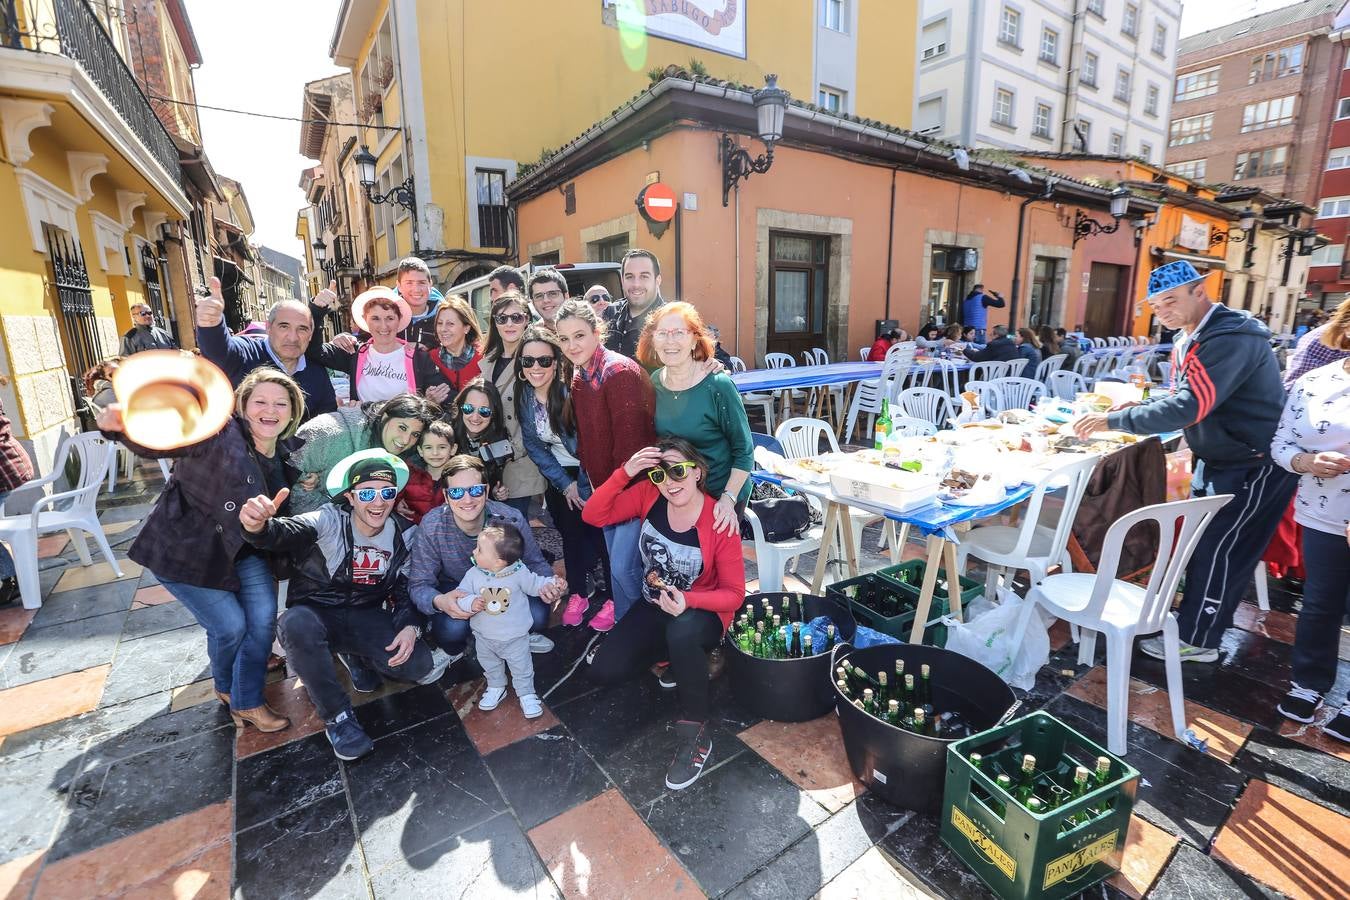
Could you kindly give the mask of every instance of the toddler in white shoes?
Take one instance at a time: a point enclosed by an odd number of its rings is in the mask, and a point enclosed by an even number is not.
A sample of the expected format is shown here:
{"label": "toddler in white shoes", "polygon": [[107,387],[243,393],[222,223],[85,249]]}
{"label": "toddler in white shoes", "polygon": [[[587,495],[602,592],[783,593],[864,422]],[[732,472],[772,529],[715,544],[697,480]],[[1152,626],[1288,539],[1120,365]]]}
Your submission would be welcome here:
{"label": "toddler in white shoes", "polygon": [[485,674],[487,687],[477,706],[484,711],[495,709],[506,696],[508,666],[525,718],[536,718],[542,715],[543,707],[535,691],[529,637],[532,624],[528,596],[536,595],[554,579],[531,572],[523,563],[523,539],[519,530],[510,523],[490,522],[484,526],[477,539],[472,565],[457,589],[465,594],[458,600],[461,610],[474,613],[469,624],[475,636],[477,659]]}

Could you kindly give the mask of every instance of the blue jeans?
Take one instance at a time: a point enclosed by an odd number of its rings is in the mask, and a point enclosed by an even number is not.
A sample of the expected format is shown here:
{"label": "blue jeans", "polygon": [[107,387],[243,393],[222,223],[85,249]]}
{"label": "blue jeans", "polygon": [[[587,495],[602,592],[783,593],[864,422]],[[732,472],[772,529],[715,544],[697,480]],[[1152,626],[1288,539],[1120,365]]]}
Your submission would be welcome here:
{"label": "blue jeans", "polygon": [[[2,543],[0,543],[0,579],[8,579],[16,577],[16,570],[14,561],[7,547]],[[0,491],[0,505],[2,505],[11,491]]]}
{"label": "blue jeans", "polygon": [[609,581],[613,599],[616,621],[621,618],[641,597],[642,568],[638,544],[641,520],[635,519],[618,524],[606,526],[602,529],[610,560]]}
{"label": "blue jeans", "polygon": [[[454,618],[437,610],[429,618],[429,638],[431,643],[451,655],[464,652],[470,632],[470,620]],[[547,626],[550,613],[550,606],[537,597],[532,596],[528,598],[533,622],[530,633],[541,633]]]}
{"label": "blue jeans", "polygon": [[237,592],[202,587],[160,578],[161,585],[191,612],[207,633],[208,649],[215,689],[231,696],[231,708],[242,710],[262,707],[267,662],[274,636],[277,614],[277,586],[265,557],[249,555],[235,562],[235,570],[241,585]]}
{"label": "blue jeans", "polygon": [[1339,662],[1338,655],[1339,637],[1344,616],[1350,615],[1350,549],[1343,534],[1332,534],[1304,526],[1302,531],[1305,577],[1302,608],[1298,617],[1292,656],[1292,679],[1301,686],[1325,694],[1331,690],[1336,680]]}

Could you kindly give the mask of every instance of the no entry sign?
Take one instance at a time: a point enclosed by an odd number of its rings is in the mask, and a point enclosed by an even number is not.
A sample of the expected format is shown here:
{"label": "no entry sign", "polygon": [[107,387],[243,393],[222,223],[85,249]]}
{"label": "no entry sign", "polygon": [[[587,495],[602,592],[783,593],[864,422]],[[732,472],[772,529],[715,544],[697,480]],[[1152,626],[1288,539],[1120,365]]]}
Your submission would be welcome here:
{"label": "no entry sign", "polygon": [[675,193],[669,185],[661,182],[654,182],[645,186],[638,196],[637,204],[644,218],[653,223],[667,223],[674,218],[676,211],[676,198]]}

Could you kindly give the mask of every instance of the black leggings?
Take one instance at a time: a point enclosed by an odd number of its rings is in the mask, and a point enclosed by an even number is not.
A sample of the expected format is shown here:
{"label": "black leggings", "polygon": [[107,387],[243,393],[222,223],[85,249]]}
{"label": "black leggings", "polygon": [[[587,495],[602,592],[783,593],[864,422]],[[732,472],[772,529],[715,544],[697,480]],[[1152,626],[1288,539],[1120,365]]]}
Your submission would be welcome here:
{"label": "black leggings", "polygon": [[[587,598],[593,586],[592,577],[597,561],[601,560],[605,550],[605,544],[601,530],[584,522],[580,511],[571,507],[564,495],[550,484],[544,494],[545,505],[555,527],[559,531],[563,546],[563,553],[570,590]],[[568,470],[575,478],[576,472]]]}
{"label": "black leggings", "polygon": [[708,652],[718,645],[723,633],[722,621],[714,612],[698,609],[687,609],[677,617],[672,617],[654,603],[639,600],[618,622],[599,647],[589,668],[588,678],[600,683],[615,683],[629,679],[659,661],[668,660],[677,684],[684,718],[701,723],[709,718],[709,691]]}

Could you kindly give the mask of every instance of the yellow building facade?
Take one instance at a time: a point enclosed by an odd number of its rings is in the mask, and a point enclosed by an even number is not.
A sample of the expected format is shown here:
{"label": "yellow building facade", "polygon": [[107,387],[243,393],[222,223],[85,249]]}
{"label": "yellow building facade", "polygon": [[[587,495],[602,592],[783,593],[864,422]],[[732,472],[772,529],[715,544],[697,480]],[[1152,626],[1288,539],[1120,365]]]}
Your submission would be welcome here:
{"label": "yellow building facade", "polygon": [[37,468],[47,470],[61,436],[78,429],[74,379],[88,366],[117,352],[120,334],[130,328],[129,307],[148,295],[142,256],[154,254],[162,223],[188,218],[190,206],[184,192],[177,148],[134,79],[126,62],[127,26],[111,5],[93,5],[77,0],[32,0],[7,7],[17,19],[0,30],[0,214],[8,225],[7,240],[0,242],[0,370],[11,383],[0,390],[17,435],[30,445]]}
{"label": "yellow building facade", "polygon": [[[416,244],[433,265],[438,283],[451,284],[528,254],[512,245],[514,228],[504,189],[520,172],[649,86],[661,70],[673,65],[756,88],[771,72],[794,97],[829,109],[904,127],[909,126],[914,86],[918,0],[815,0],[783,4],[774,0],[594,0],[469,2],[465,0],[342,0],[330,48],[333,61],[350,70],[362,142],[377,157],[375,193],[381,195],[409,179],[418,205],[414,216],[391,202],[374,208],[373,261],[378,278],[388,281],[391,267]],[[355,167],[347,166],[342,177],[356,179]]]}

